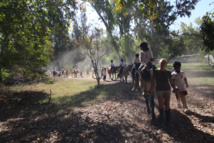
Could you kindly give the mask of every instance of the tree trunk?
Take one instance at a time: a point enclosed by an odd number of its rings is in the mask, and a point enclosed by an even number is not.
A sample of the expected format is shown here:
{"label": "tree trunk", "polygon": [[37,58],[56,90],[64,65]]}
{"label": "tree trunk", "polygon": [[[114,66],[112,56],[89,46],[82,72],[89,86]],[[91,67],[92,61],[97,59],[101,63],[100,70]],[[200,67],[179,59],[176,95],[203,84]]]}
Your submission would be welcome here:
{"label": "tree trunk", "polygon": [[119,52],[119,48],[113,37],[112,33],[108,31],[109,34],[113,43],[113,44],[118,56],[119,62],[121,61],[121,57]]}
{"label": "tree trunk", "polygon": [[103,22],[105,26],[108,33],[109,34],[113,44],[114,48],[117,53],[119,61],[120,63],[121,57],[119,52],[119,48],[115,40],[114,39],[114,38],[110,29],[109,28],[108,24],[107,23],[98,10],[97,10],[95,5],[92,5],[92,6],[95,10]]}
{"label": "tree trunk", "polygon": [[99,87],[100,83],[100,78],[98,72],[98,70],[97,65],[95,60],[94,62],[91,58],[92,65],[94,69],[95,74],[97,82],[97,86]]}

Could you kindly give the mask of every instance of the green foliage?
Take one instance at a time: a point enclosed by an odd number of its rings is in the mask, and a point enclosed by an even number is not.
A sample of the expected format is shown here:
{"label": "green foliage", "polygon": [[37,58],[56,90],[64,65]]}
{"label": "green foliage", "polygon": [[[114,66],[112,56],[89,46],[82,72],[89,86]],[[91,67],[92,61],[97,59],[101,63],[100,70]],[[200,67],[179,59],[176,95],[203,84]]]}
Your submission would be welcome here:
{"label": "green foliage", "polygon": [[203,21],[200,28],[201,28],[201,31],[200,31],[202,35],[203,43],[204,47],[201,49],[203,49],[207,52],[213,51],[214,49],[214,39],[213,41],[214,37],[214,13],[207,13],[202,19]]}
{"label": "green foliage", "polygon": [[5,69],[1,69],[0,73],[3,74],[1,76],[3,80],[6,78],[10,77],[13,73],[12,74],[9,70]]}
{"label": "green foliage", "polygon": [[169,61],[177,56],[182,54],[184,50],[184,47],[183,38],[177,39],[170,38],[172,39],[167,39],[167,41],[164,41],[168,44],[167,45],[163,43],[161,44],[160,51],[160,58],[166,58],[167,60],[168,61]]}
{"label": "green foliage", "polygon": [[[189,26],[188,27],[186,23],[181,22],[181,27],[182,35],[184,42],[185,48],[184,50],[185,54],[195,54],[199,53],[199,52],[201,49],[201,45],[202,41],[199,29],[198,28],[194,28],[191,22]],[[199,19],[195,19],[198,20],[199,22]]]}
{"label": "green foliage", "polygon": [[128,62],[132,61],[132,58],[133,60],[135,54],[136,54],[135,50],[136,50],[134,47],[134,40],[133,40],[131,35],[127,34],[126,34],[121,38],[120,43],[120,49],[121,57],[126,60],[126,62],[130,61]]}
{"label": "green foliage", "polygon": [[[176,37],[179,39],[179,34],[174,31],[170,31],[170,27],[179,16],[183,16],[185,15],[189,16],[190,12],[190,10],[194,9],[194,5],[198,2],[197,1],[184,1],[180,0],[176,1],[177,5],[174,3],[170,2],[166,0],[160,0],[153,4],[156,8],[154,12],[157,16],[153,19],[152,18],[148,19],[143,19],[142,17],[142,13],[139,13],[138,16],[135,16],[136,20],[136,26],[134,29],[135,34],[137,38],[142,39],[143,39],[148,42],[153,52],[155,58],[163,56],[167,58],[167,54],[168,56],[173,53],[167,53],[166,54],[167,50],[174,49],[171,45],[173,44],[168,39]],[[161,50],[162,52],[160,54],[160,47],[161,45]],[[177,53],[176,50],[175,53]]]}
{"label": "green foliage", "polygon": [[[64,2],[60,0],[55,1],[49,0],[27,1],[29,0],[16,0],[10,1],[4,0],[0,2],[0,58],[0,69],[6,69],[9,71],[16,65],[22,68],[24,75],[29,76],[33,76],[37,74],[43,73],[42,70],[43,67],[47,66],[50,61],[50,58],[53,52],[52,45],[56,45],[55,41],[51,42],[50,37],[53,37],[53,32],[59,32],[61,27],[62,29],[66,28],[65,23],[64,25],[65,20],[71,17],[71,15],[65,15],[70,13],[70,9],[67,5],[73,5],[75,2],[68,1]],[[62,33],[66,32],[63,29]],[[3,75],[0,73],[0,77]]]}
{"label": "green foliage", "polygon": [[141,1],[135,0],[131,0],[127,1],[121,0],[114,0],[116,3],[117,12],[120,12],[128,7],[130,7],[132,5],[136,5],[136,4],[138,5],[138,9],[141,11],[141,15],[146,19],[153,19],[157,16],[155,12],[156,8],[156,3],[157,5],[158,0],[139,0]]}
{"label": "green foliage", "polygon": [[109,36],[111,39],[112,44],[114,48],[118,55],[118,59],[120,60],[119,46],[118,45],[113,35],[113,31],[115,27],[114,27],[116,23],[115,6],[115,5],[114,1],[104,0],[93,0],[93,4],[92,2],[91,5],[97,13],[105,26]]}

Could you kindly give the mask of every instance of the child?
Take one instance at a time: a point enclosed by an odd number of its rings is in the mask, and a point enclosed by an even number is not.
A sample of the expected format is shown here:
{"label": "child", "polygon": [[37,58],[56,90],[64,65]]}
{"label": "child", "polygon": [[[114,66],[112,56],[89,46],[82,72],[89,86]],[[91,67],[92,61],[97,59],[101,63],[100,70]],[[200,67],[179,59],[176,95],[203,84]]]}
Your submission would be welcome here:
{"label": "child", "polygon": [[151,49],[148,48],[148,44],[146,42],[142,42],[140,45],[141,50],[139,56],[140,56],[139,60],[140,59],[141,64],[139,68],[139,69],[143,69],[141,68],[146,65],[150,62],[152,63],[154,60],[153,54],[151,50]]}
{"label": "child", "polygon": [[188,84],[187,79],[184,72],[182,71],[181,70],[181,63],[179,61],[175,61],[173,65],[174,69],[174,71],[172,73],[172,80],[174,81],[176,88],[175,94],[177,99],[177,106],[180,107],[181,107],[181,103],[180,103],[182,100],[183,108],[188,109],[185,96],[187,95],[187,89],[185,88],[188,88]]}
{"label": "child", "polygon": [[75,72],[75,67],[73,67],[73,75]]}
{"label": "child", "polygon": [[139,58],[139,54],[136,54],[134,60],[134,64],[132,68],[132,71],[131,72],[134,79],[133,79],[135,84],[134,85],[133,89],[131,90],[133,91],[137,91],[139,86],[138,83],[138,75],[137,71],[141,63]]}
{"label": "child", "polygon": [[123,59],[121,59],[120,66],[119,65],[120,68],[119,75],[121,75],[123,70],[126,65]]}
{"label": "child", "polygon": [[111,68],[110,70],[113,71],[114,67],[114,64],[112,59],[111,62],[111,66],[110,64]]}
{"label": "child", "polygon": [[136,68],[137,70],[139,68],[140,64],[139,54],[136,54],[135,57],[134,61],[134,65]]}
{"label": "child", "polygon": [[[150,64],[151,66],[153,61],[154,63],[154,59],[153,55],[152,50],[148,48],[148,44],[146,42],[142,42],[139,47],[141,48],[141,50],[139,54],[139,59],[141,64],[140,65],[138,69],[139,70],[140,70],[145,66]],[[133,89],[131,90],[133,91],[137,91],[138,85],[138,81],[139,80],[135,79],[135,85]],[[138,73],[137,72],[135,76],[138,77]]]}
{"label": "child", "polygon": [[103,73],[103,79],[105,82],[106,78],[106,68],[104,68],[102,75]]}
{"label": "child", "polygon": [[156,85],[156,94],[158,99],[159,109],[160,114],[159,115],[159,119],[161,123],[163,121],[164,109],[165,111],[166,123],[169,124],[170,122],[170,116],[171,118],[170,111],[170,103],[171,87],[173,88],[173,92],[175,90],[175,86],[173,81],[172,79],[171,72],[166,69],[167,63],[166,59],[160,59],[159,64],[160,65],[160,69],[159,70],[155,70],[154,73]]}

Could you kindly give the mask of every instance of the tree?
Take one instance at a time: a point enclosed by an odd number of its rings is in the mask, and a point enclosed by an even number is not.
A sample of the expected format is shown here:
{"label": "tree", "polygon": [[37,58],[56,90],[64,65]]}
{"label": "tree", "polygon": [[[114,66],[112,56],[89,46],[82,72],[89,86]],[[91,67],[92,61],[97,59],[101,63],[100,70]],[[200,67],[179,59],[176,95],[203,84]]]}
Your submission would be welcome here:
{"label": "tree", "polygon": [[184,45],[183,38],[181,37],[179,38],[175,37],[177,38],[169,37],[171,38],[167,39],[168,40],[164,42],[168,44],[167,45],[163,43],[161,44],[160,49],[160,55],[158,56],[162,57],[164,57],[168,60],[166,61],[169,61],[177,56],[182,54],[184,51]]}
{"label": "tree", "polygon": [[[194,9],[194,5],[196,4],[198,0],[189,1],[177,0],[175,4],[173,4],[166,0],[158,0],[158,2],[153,1],[153,5],[155,6],[155,10],[153,12],[153,18],[149,18],[147,15],[145,18],[141,17],[142,13],[139,13],[139,15],[135,17],[136,21],[135,19],[136,26],[134,30],[135,34],[138,39],[142,39],[147,41],[152,49],[153,51],[154,57],[158,57],[160,53],[160,44],[162,47],[162,51],[163,49],[164,44],[166,49],[171,48],[172,42],[169,42],[170,36],[172,35],[176,36],[176,34],[179,40],[179,35],[172,31],[170,31],[170,27],[179,16],[183,16],[187,15],[187,16],[191,15],[190,10]],[[132,1],[136,2],[135,0]]]}
{"label": "tree", "polygon": [[[18,66],[22,73],[26,76],[34,76],[37,74],[42,74],[42,68],[48,65],[51,56],[53,52],[52,47],[53,44],[57,44],[53,41],[51,43],[50,37],[54,36],[53,35],[53,31],[57,31],[56,25],[61,26],[59,22],[55,22],[60,19],[64,26],[65,19],[68,20],[72,15],[72,8],[74,8],[75,3],[71,1],[66,1],[66,2],[59,0],[52,2],[52,0],[40,0],[36,1],[18,0],[13,0],[12,2],[7,0],[0,1],[0,10],[1,8],[0,17],[0,80],[2,77],[2,75],[8,75],[4,72],[10,72],[14,66]],[[58,11],[60,8],[63,12]]]}
{"label": "tree", "polygon": [[97,82],[99,88],[100,82],[100,78],[98,72],[98,67],[100,59],[104,56],[105,56],[108,51],[109,47],[102,47],[102,45],[106,45],[106,43],[101,40],[103,32],[103,31],[104,30],[95,28],[96,29],[91,30],[91,33],[89,33],[87,27],[86,20],[84,20],[86,17],[85,10],[81,10],[81,16],[80,14],[81,20],[80,18],[79,24],[76,20],[73,26],[73,30],[74,29],[72,34],[73,40],[74,40],[76,45],[90,58],[92,66],[93,66],[95,73]]}
{"label": "tree", "polygon": [[[191,22],[189,26],[188,27],[186,23],[181,22],[181,31],[182,37],[184,41],[185,48],[182,50],[187,54],[195,54],[199,53],[200,49],[201,49],[201,45],[202,41],[199,29],[198,28],[194,28]],[[197,20],[199,20],[198,18]]]}
{"label": "tree", "polygon": [[203,17],[202,19],[203,21],[200,27],[200,31],[202,36],[203,42],[204,47],[202,49],[206,51],[207,52],[213,51],[214,49],[214,39],[213,41],[214,37],[214,12],[212,13],[208,13],[204,16]]}
{"label": "tree", "polygon": [[133,49],[134,45],[134,40],[130,34],[126,34],[121,38],[120,43],[120,52],[124,60],[125,58],[126,62],[127,62],[131,63],[133,58],[136,53],[134,47]]}
{"label": "tree", "polygon": [[97,13],[104,24],[108,33],[110,37],[115,50],[118,56],[119,62],[121,58],[119,51],[119,47],[116,41],[115,40],[113,35],[112,32],[114,28],[115,19],[114,16],[113,9],[113,5],[111,5],[111,2],[113,1],[105,0],[92,0],[90,1],[91,5]]}
{"label": "tree", "polygon": [[[100,78],[98,72],[98,68],[99,62],[102,57],[106,55],[107,51],[103,52],[101,52],[101,38],[100,40],[102,32],[102,31],[98,29],[95,29],[92,35],[90,36],[86,35],[86,34],[82,37],[79,39],[80,43],[80,47],[90,59],[95,73],[98,86],[99,88],[100,82]],[[108,49],[107,47],[106,49]]]}

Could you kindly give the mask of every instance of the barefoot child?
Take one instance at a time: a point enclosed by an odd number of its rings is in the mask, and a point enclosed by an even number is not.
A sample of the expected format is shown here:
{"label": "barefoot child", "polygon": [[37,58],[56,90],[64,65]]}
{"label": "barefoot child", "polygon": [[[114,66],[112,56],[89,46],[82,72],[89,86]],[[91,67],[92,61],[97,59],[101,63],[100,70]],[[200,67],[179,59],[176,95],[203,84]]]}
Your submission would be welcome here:
{"label": "barefoot child", "polygon": [[188,88],[188,84],[187,79],[185,75],[185,72],[181,71],[181,63],[179,61],[175,61],[173,65],[174,69],[174,71],[172,73],[172,80],[174,81],[176,88],[175,94],[177,99],[177,106],[181,108],[181,101],[183,105],[184,110],[185,109],[188,109],[186,101],[187,90],[186,88]]}

